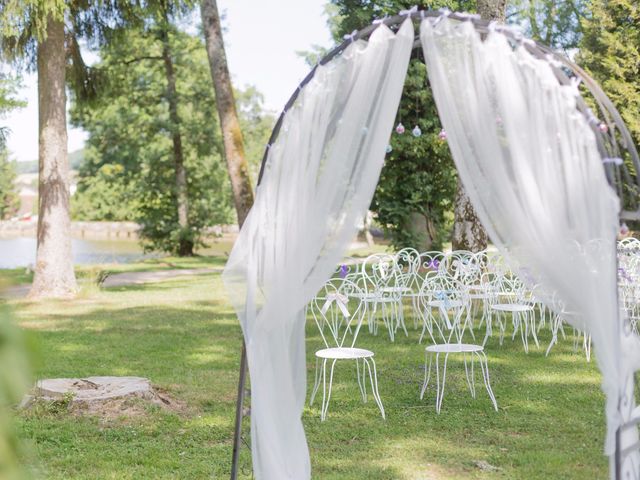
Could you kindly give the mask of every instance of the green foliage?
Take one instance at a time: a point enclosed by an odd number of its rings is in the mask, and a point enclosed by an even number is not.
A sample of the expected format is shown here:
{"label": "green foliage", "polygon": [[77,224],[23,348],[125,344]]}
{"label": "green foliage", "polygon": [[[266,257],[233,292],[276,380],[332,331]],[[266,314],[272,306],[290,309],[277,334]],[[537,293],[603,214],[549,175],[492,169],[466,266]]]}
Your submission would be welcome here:
{"label": "green foliage", "polygon": [[138,212],[136,199],[134,193],[134,179],[128,177],[122,164],[103,164],[95,174],[82,178],[82,188],[76,192],[72,200],[72,217],[77,220],[86,221],[134,221]]}
{"label": "green foliage", "polygon": [[[140,222],[146,248],[174,252],[180,239],[189,239],[199,244],[204,229],[210,225],[234,222],[234,212],[224,158],[214,94],[205,50],[201,39],[172,28],[170,37],[177,82],[179,124],[188,176],[188,194],[190,206],[189,229],[181,229],[178,224],[171,134],[173,126],[170,122],[161,42],[154,28],[130,28],[120,32],[120,40],[100,50],[101,61],[93,67],[108,81],[103,84],[98,96],[90,103],[78,101],[77,96],[72,96],[71,121],[89,132],[79,176],[78,193],[72,198],[73,218],[89,220],[131,220]],[[237,93],[240,119],[243,130],[247,156],[252,169],[257,172],[274,120],[272,115],[262,108],[262,97],[253,87]]]}
{"label": "green foliage", "polygon": [[[427,85],[426,67],[420,59],[414,58],[410,64],[402,98],[397,117],[397,122],[402,122],[406,129],[404,134],[393,133],[391,139],[392,150],[387,156],[371,209],[377,213],[379,222],[384,225],[395,247],[414,246],[426,249],[441,247],[451,229],[451,214],[456,188],[456,171],[446,143],[438,138],[441,127],[431,90]],[[423,133],[421,137],[414,137],[410,131],[417,125]]]}
{"label": "green foliage", "polygon": [[[109,81],[90,105],[73,101],[72,120],[89,132],[84,162],[81,168],[78,194],[74,200],[74,211],[79,218],[137,220],[142,224],[142,234],[146,248],[174,252],[180,238],[187,238],[199,243],[203,228],[211,225],[230,222],[232,218],[230,191],[221,154],[221,143],[214,100],[204,47],[199,39],[177,30],[171,32],[170,40],[175,56],[179,114],[186,169],[188,173],[188,193],[190,204],[189,229],[185,231],[178,224],[171,133],[164,66],[161,56],[162,46],[157,32],[134,28],[121,32],[121,40],[101,49],[102,61],[94,67],[108,72]],[[119,210],[118,205],[127,206]]]}
{"label": "green foliage", "polygon": [[14,429],[10,409],[19,403],[27,389],[29,380],[27,358],[25,352],[24,343],[21,333],[12,323],[7,305],[0,305],[0,364],[6,368],[0,368],[0,478],[8,480],[16,480],[25,478],[24,472],[19,463],[19,458],[22,453],[19,440]]}
{"label": "green foliage", "polygon": [[640,6],[636,0],[592,0],[590,4],[590,14],[583,21],[584,34],[580,47],[578,62],[591,75],[598,81],[621,114],[634,139],[635,145],[640,146],[640,67]]}
{"label": "green foliage", "polygon": [[[414,53],[407,77],[396,121],[403,123],[407,131],[402,136],[392,132],[390,144],[393,150],[387,157],[371,208],[377,215],[379,222],[390,237],[392,244],[398,248],[412,246],[422,249],[439,248],[450,234],[452,213],[456,187],[456,172],[447,145],[437,138],[441,127],[431,92],[427,84],[426,70],[422,57]],[[334,7],[328,23],[336,42],[342,41],[342,36],[370,25],[374,19],[397,14],[401,10],[411,8],[416,2],[408,0],[331,0]],[[475,11],[475,1],[442,1],[438,2],[417,2],[420,8],[460,10]],[[422,131],[422,136],[415,138],[410,132],[417,124]]]}
{"label": "green foliage", "polygon": [[508,6],[508,23],[517,24],[523,27],[527,36],[553,48],[567,50],[574,49],[579,46],[582,32],[581,22],[587,12],[587,0],[564,0],[560,1],[550,0],[512,0]]}
{"label": "green foliage", "polygon": [[0,147],[0,220],[5,220],[15,215],[19,209],[20,203],[19,197],[14,183],[16,178],[15,165],[13,162],[9,161],[8,154],[5,148]]}
{"label": "green foliage", "polygon": [[243,90],[234,90],[238,111],[240,126],[242,131],[246,157],[249,165],[250,173],[250,178],[257,179],[262,159],[275,122],[275,118],[273,113],[264,109],[263,104],[264,98],[262,94],[253,87],[249,86]]}

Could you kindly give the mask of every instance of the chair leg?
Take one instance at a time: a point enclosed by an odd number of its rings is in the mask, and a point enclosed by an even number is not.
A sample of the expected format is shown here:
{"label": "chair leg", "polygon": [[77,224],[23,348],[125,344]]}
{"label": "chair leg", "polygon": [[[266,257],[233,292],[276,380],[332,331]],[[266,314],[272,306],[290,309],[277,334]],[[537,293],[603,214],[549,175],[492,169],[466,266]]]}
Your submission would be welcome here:
{"label": "chair leg", "polygon": [[532,335],[537,348],[541,347],[540,346],[539,341],[537,335],[536,323],[535,318],[535,314],[533,310],[531,312],[527,312],[526,314],[529,319]]}
{"label": "chair leg", "polygon": [[420,399],[422,400],[425,392],[428,386],[430,379],[433,356],[429,352],[425,351],[425,374],[423,383],[420,394]]}
{"label": "chair leg", "polygon": [[308,405],[312,406],[318,389],[320,384],[319,363],[319,359],[320,358],[316,357],[315,376],[315,380],[310,399],[310,404]]}
{"label": "chair leg", "polygon": [[[372,388],[372,394],[380,410],[383,419],[386,419],[385,411],[379,395],[377,377],[377,372],[375,360],[372,358],[366,359],[365,357],[364,362],[368,369]],[[373,374],[372,372],[371,365],[369,364],[369,360],[373,366]]]}
{"label": "chair leg", "polygon": [[[445,353],[445,358],[443,363],[442,380],[442,385],[438,380],[439,389],[437,400],[436,410],[439,415],[441,409],[442,401],[443,401],[446,378],[446,371],[449,353]],[[438,369],[438,354],[436,357],[436,368]],[[439,381],[439,374],[438,377]]]}
{"label": "chair leg", "polygon": [[497,403],[490,384],[489,372],[488,365],[488,360],[484,352],[475,352],[478,356],[480,363],[482,371],[484,383],[487,391],[492,402],[495,410],[498,411]]}
{"label": "chair leg", "polygon": [[327,415],[330,398],[331,394],[332,382],[334,372],[334,368],[337,360],[334,359],[331,366],[328,393],[326,387],[326,364],[327,360],[325,358],[323,368],[323,403],[321,415],[321,421],[325,420]]}
{"label": "chair leg", "polygon": [[364,382],[364,368],[365,370],[364,359],[363,362],[363,374],[361,377],[360,370],[360,361],[357,357],[355,361],[356,362],[357,374],[358,385],[360,390],[363,401],[365,403],[367,402],[366,385]]}
{"label": "chair leg", "polygon": [[467,354],[463,352],[463,359],[465,370],[465,374],[472,398],[476,399],[476,396],[473,375],[473,355],[471,355],[471,376],[470,378],[469,367],[467,361]]}

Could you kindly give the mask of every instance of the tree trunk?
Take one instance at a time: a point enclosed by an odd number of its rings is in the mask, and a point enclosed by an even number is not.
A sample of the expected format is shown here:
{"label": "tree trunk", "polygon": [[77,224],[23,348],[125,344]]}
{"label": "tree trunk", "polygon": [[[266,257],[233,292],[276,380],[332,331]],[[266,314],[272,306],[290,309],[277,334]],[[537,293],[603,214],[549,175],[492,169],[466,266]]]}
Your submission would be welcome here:
{"label": "tree trunk", "polygon": [[216,105],[221,125],[225,155],[232,188],[239,226],[242,225],[253,203],[253,192],[249,174],[248,164],[245,157],[242,135],[237,115],[235,102],[228,69],[217,5],[215,0],[201,0],[201,13],[206,46],[216,98]]}
{"label": "tree trunk", "polygon": [[172,52],[168,32],[168,18],[164,18],[165,24],[162,31],[162,55],[164,63],[167,83],[167,98],[169,106],[169,111],[173,148],[178,219],[181,232],[179,239],[178,256],[189,256],[193,255],[194,244],[189,233],[189,201],[187,187],[187,173],[184,164],[184,159],[178,111],[178,98],[176,86],[176,79],[172,56]]}
{"label": "tree trunk", "polygon": [[489,20],[494,20],[499,22],[504,23],[506,18],[506,8],[507,0],[477,0],[477,12],[481,17],[482,19]]}
{"label": "tree trunk", "polygon": [[[456,198],[454,209],[454,227],[452,241],[452,249],[457,250],[467,250],[475,252],[483,250],[487,247],[488,238],[486,232],[478,218],[469,198],[464,190],[462,183],[458,180]],[[477,11],[483,19],[494,20],[501,22],[505,22],[506,8],[506,0],[477,0]]]}
{"label": "tree trunk", "polygon": [[34,278],[29,297],[34,298],[68,298],[76,295],[77,287],[71,249],[69,197],[69,166],[67,153],[65,71],[66,61],[65,54],[64,21],[55,19],[50,15],[47,20],[46,39],[39,41],[37,47],[39,127],[39,191],[36,266]]}

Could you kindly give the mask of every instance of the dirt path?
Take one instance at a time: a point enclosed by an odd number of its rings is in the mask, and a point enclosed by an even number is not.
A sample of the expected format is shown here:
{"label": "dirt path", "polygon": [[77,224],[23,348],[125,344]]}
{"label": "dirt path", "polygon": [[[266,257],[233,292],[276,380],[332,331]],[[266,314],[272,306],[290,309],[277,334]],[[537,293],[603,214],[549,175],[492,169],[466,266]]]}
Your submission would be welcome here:
{"label": "dirt path", "polygon": [[[158,282],[182,277],[206,274],[211,273],[222,272],[223,267],[215,267],[211,268],[175,269],[138,272],[127,272],[111,274],[103,282],[102,287],[118,287]],[[28,283],[23,285],[16,285],[0,291],[0,298],[22,298],[27,296],[30,288]]]}

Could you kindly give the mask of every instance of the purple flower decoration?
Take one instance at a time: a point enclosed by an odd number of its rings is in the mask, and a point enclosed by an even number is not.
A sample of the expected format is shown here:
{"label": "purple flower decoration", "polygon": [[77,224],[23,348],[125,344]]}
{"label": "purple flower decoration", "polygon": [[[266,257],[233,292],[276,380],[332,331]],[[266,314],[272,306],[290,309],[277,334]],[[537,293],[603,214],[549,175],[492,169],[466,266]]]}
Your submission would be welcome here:
{"label": "purple flower decoration", "polygon": [[348,272],[348,268],[346,264],[342,264],[340,267],[340,271],[339,272],[340,278],[345,278]]}
{"label": "purple flower decoration", "polygon": [[447,134],[444,128],[439,132],[438,137],[440,141],[446,141],[447,137]]}
{"label": "purple flower decoration", "polygon": [[404,134],[405,132],[405,128],[402,123],[398,123],[398,124],[395,129],[396,133],[399,134]]}
{"label": "purple flower decoration", "polygon": [[437,259],[433,259],[427,263],[427,267],[432,269],[433,270],[437,270],[439,266],[439,262]]}
{"label": "purple flower decoration", "polygon": [[598,129],[603,133],[607,133],[608,131],[608,125],[605,123],[603,122],[598,125]]}

